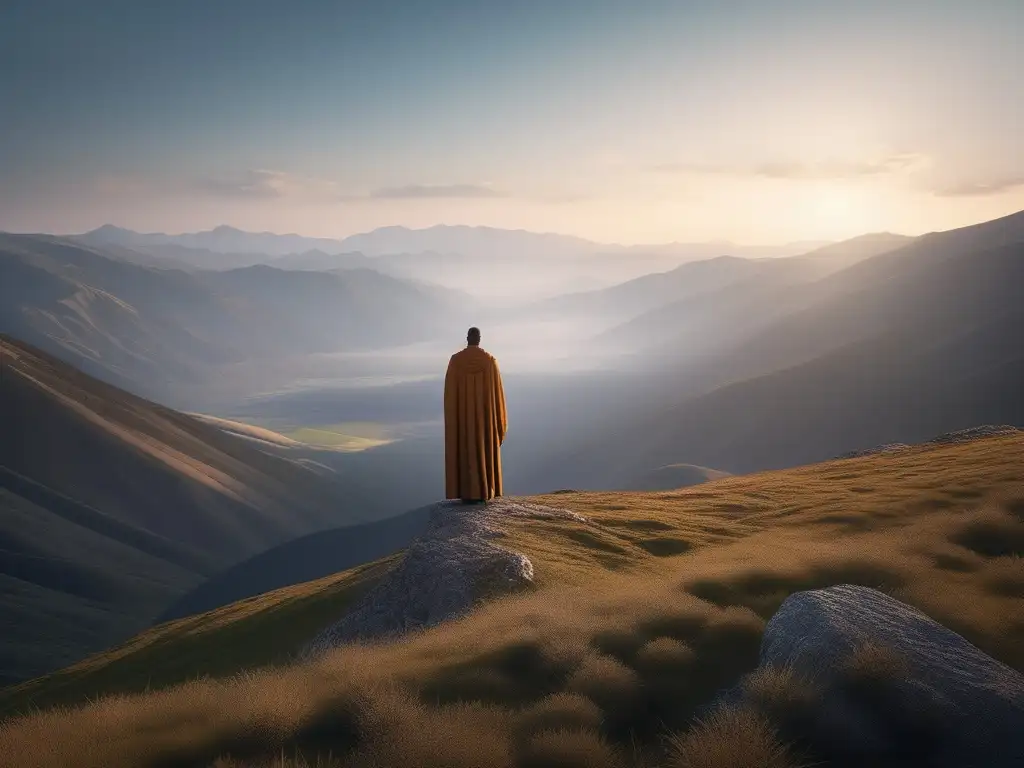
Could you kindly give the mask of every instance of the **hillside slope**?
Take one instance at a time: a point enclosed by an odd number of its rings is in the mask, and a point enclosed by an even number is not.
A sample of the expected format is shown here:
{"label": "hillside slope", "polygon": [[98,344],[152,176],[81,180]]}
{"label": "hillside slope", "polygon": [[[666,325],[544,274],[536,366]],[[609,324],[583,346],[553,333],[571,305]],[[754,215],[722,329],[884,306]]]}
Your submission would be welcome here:
{"label": "hillside slope", "polygon": [[154,624],[206,612],[237,601],[289,586],[319,579],[389,556],[402,549],[426,527],[429,506],[383,520],[308,534],[258,554],[218,574],[177,600],[160,614]]}
{"label": "hillside slope", "polygon": [[609,329],[599,337],[604,341],[625,341],[641,348],[651,344],[667,344],[666,334],[680,327],[683,320],[675,315],[680,311],[690,311],[689,302],[731,295],[729,289],[770,281],[774,286],[793,286],[811,282],[863,260],[897,248],[909,242],[912,238],[880,232],[832,244],[802,255],[777,258],[745,258],[723,255],[687,262],[668,271],[658,271],[606,288],[570,294],[538,302],[530,307],[531,315],[538,317],[572,318],[578,316],[588,317],[596,327]]}
{"label": "hillside slope", "polygon": [[622,486],[620,490],[641,491],[661,491],[678,489],[727,477],[730,473],[690,464],[667,464],[639,474]]}
{"label": "hillside slope", "polygon": [[[129,766],[142,754],[208,765],[220,754],[249,758],[300,749],[311,759],[330,750],[337,756],[353,748],[346,732],[309,725],[336,722],[340,706],[370,707],[386,735],[365,735],[393,744],[384,764],[511,765],[484,752],[474,763],[457,749],[481,718],[489,724],[485,750],[507,736],[516,750],[521,729],[575,724],[585,731],[570,747],[575,754],[595,742],[633,750],[634,758],[657,756],[662,728],[685,728],[697,708],[755,666],[763,624],[790,592],[849,582],[884,589],[942,622],[1011,667],[1024,670],[1024,614],[1019,597],[1024,587],[1019,557],[1024,551],[1024,436],[1017,434],[958,444],[919,446],[895,457],[873,456],[715,481],[668,493],[561,492],[529,499],[534,503],[570,510],[583,518],[509,519],[501,545],[526,554],[534,567],[534,586],[525,594],[482,605],[469,617],[381,647],[342,649],[314,664],[263,670],[255,667],[292,661],[296,647],[339,616],[398,562],[394,558],[155,627],[124,645],[48,677],[28,682],[0,695],[3,710],[81,701],[95,694],[134,691],[209,675],[224,678],[245,669],[249,675],[222,681],[199,680],[181,687],[13,721],[0,734],[0,742],[15,754],[36,755],[30,738],[42,728],[57,728],[62,750],[84,749],[98,718],[117,717],[116,738],[88,750],[94,764]],[[154,743],[150,728],[200,711],[194,727],[166,727]],[[268,717],[279,727],[268,740],[256,739],[245,728]],[[588,765],[625,766],[619,759],[597,750]],[[39,766],[57,765],[61,757],[39,755]]]}
{"label": "hillside slope", "polygon": [[[648,356],[658,362],[662,390],[585,433],[557,460],[537,469],[538,478],[557,467],[563,485],[614,489],[638,473],[668,463],[693,463],[736,473],[823,460],[845,452],[888,442],[913,442],[980,423],[1024,424],[1024,348],[1017,342],[1024,317],[1024,213],[981,225],[920,238],[903,248],[861,262],[814,283],[774,290],[770,281],[753,281],[733,287],[682,318],[680,327],[664,321],[660,338],[666,345]],[[637,345],[652,338],[636,330]],[[675,328],[675,347],[668,343]]]}
{"label": "hillside slope", "polygon": [[381,513],[373,501],[292,461],[270,454],[210,426],[97,381],[33,347],[0,335],[0,401],[3,407],[0,471],[0,603],[5,625],[18,628],[4,635],[0,674],[8,681],[53,669],[139,630],[174,598],[206,577],[243,558],[307,532],[370,519]]}

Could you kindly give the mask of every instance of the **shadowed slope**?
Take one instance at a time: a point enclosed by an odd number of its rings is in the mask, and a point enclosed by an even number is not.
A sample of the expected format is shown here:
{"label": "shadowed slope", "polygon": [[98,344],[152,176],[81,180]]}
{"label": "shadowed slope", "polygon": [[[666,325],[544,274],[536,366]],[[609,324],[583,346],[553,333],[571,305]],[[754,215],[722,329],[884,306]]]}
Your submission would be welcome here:
{"label": "shadowed slope", "polygon": [[[904,248],[866,260],[789,295],[784,291],[762,302],[736,294],[740,287],[764,298],[772,292],[753,281],[736,287],[719,301],[706,301],[707,315],[689,318],[681,327],[689,340],[651,359],[671,361],[662,365],[663,391],[589,431],[557,463],[560,485],[613,488],[655,465],[682,461],[739,473],[822,460],[852,450],[893,442],[921,442],[941,433],[986,423],[1024,425],[1024,348],[1017,342],[1024,323],[1024,213],[992,222],[917,239]],[[731,317],[723,334],[733,343],[715,349],[716,328],[701,325],[711,317]],[[650,336],[632,334],[637,342]]]}
{"label": "shadowed slope", "polygon": [[631,342],[641,345],[666,341],[678,328],[683,313],[695,310],[686,306],[703,307],[702,301],[718,300],[735,294],[731,289],[738,289],[748,298],[760,295],[755,287],[794,286],[814,281],[860,261],[897,248],[910,242],[913,238],[885,233],[866,235],[826,246],[803,255],[778,258],[745,258],[723,255],[685,263],[668,271],[648,274],[608,288],[571,294],[539,302],[529,309],[534,317],[588,315],[597,326],[616,326],[601,337],[604,342]]}
{"label": "shadowed slope", "polygon": [[302,533],[372,518],[377,510],[348,489],[286,459],[273,456],[219,430],[88,377],[40,351],[0,335],[0,402],[4,403],[0,457],[0,581],[5,623],[18,629],[5,635],[0,669],[7,680],[40,673],[136,632],[173,598],[222,567]]}
{"label": "shadowed slope", "polygon": [[325,577],[392,554],[403,548],[426,527],[430,507],[423,507],[385,520],[312,533],[263,552],[220,573],[179,599],[161,614],[157,623],[205,612],[236,601],[284,587]]}

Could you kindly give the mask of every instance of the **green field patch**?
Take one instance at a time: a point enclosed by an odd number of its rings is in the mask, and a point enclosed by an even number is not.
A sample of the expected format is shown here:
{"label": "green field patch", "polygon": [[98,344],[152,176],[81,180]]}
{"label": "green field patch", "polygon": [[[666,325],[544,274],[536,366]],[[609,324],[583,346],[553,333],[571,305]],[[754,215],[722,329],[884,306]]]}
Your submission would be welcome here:
{"label": "green field patch", "polygon": [[360,451],[388,444],[396,440],[391,430],[385,425],[373,422],[345,422],[336,424],[300,427],[284,433],[285,437],[309,445],[347,451]]}

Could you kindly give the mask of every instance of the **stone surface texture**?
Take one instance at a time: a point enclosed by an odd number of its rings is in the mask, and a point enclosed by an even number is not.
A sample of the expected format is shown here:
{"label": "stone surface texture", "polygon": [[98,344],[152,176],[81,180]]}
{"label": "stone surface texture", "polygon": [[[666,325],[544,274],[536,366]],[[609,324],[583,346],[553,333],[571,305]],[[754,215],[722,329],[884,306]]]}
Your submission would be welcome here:
{"label": "stone surface texture", "polygon": [[413,541],[401,560],[355,607],[313,639],[300,653],[300,658],[309,658],[344,643],[392,638],[464,615],[472,609],[483,589],[511,592],[533,581],[533,566],[528,558],[497,543],[503,537],[502,522],[511,518],[551,519],[556,518],[587,522],[586,518],[574,512],[499,497],[485,504],[465,505],[458,501],[438,502],[432,510],[427,530]]}

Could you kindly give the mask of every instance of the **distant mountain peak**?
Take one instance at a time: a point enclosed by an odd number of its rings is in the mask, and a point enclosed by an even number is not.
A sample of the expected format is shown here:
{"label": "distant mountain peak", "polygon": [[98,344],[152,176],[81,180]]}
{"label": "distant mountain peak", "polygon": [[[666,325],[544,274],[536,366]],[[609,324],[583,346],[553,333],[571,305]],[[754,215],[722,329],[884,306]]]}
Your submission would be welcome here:
{"label": "distant mountain peak", "polygon": [[86,235],[99,236],[128,236],[137,235],[138,233],[132,230],[114,225],[109,223],[106,223],[86,233]]}

